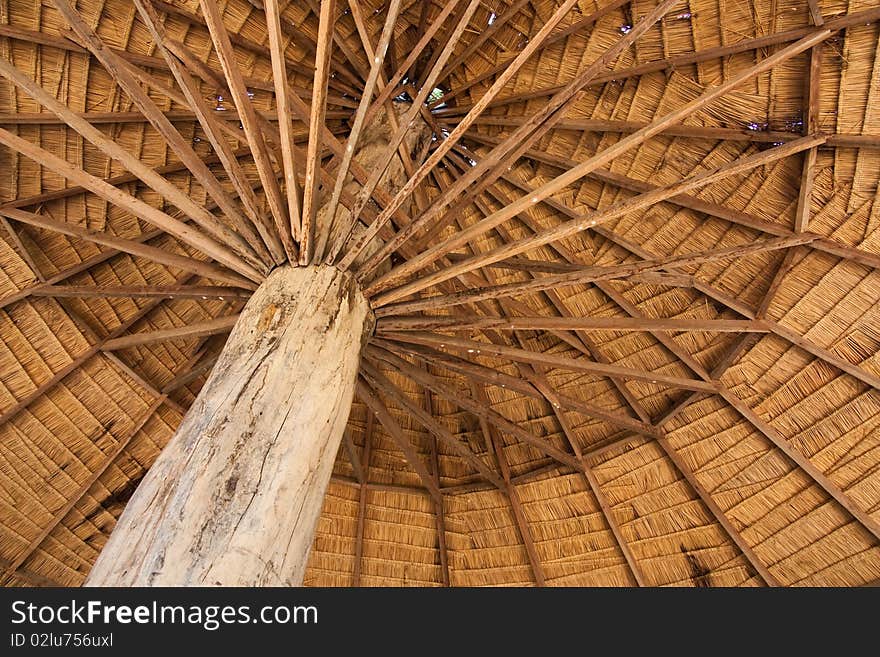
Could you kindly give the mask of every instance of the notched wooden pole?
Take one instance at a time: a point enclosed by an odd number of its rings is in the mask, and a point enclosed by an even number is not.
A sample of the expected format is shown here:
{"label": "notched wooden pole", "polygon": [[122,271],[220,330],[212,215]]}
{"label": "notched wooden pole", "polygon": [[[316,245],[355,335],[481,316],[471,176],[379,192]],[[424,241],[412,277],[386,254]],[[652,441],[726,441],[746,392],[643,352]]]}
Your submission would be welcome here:
{"label": "notched wooden pole", "polygon": [[373,325],[372,313],[353,276],[328,266],[289,268],[277,268],[256,291],[244,309],[212,373],[175,434],[132,497],[87,580],[86,586],[224,585],[229,586],[301,585],[331,472],[351,406],[361,348]]}

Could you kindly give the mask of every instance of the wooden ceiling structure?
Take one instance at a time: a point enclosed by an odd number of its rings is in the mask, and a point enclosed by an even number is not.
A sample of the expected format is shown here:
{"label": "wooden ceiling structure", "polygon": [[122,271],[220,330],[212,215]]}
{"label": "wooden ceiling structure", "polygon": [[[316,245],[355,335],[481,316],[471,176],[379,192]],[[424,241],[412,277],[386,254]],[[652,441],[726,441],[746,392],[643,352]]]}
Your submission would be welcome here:
{"label": "wooden ceiling structure", "polygon": [[[364,351],[355,399],[316,537],[305,582],[315,585],[768,585],[862,585],[880,579],[880,14],[876,0],[343,0],[0,0],[0,338],[0,568],[5,586],[82,584],[122,509],[200,389],[244,303],[273,266],[325,263],[355,272],[376,314],[376,329]],[[394,106],[393,135],[369,169],[354,155],[371,118]],[[380,185],[385,166],[399,156],[406,173],[404,185]],[[410,149],[405,137],[413,122],[426,122],[432,138]],[[326,215],[357,219],[331,227],[319,220],[318,207],[329,203]]]}

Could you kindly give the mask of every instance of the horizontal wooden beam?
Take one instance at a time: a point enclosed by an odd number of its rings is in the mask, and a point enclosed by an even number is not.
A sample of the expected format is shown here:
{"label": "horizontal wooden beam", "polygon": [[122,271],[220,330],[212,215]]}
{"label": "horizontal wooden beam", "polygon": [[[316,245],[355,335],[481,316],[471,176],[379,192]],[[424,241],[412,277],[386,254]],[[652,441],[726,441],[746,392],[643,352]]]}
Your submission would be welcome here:
{"label": "horizontal wooden beam", "polygon": [[[485,265],[486,268],[503,269],[533,273],[562,273],[574,271],[578,268],[585,266],[574,261],[542,261],[525,258],[512,257]],[[693,287],[694,277],[688,274],[675,272],[652,271],[628,276],[629,280],[633,282],[674,287]],[[464,254],[455,253],[446,255],[452,263],[464,261],[470,256]],[[550,247],[555,250],[560,245],[554,244]]]}
{"label": "horizontal wooden beam", "polygon": [[666,375],[649,371],[593,361],[563,357],[552,354],[530,351],[513,347],[437,334],[412,331],[414,332],[385,333],[383,337],[398,342],[411,343],[451,349],[479,355],[496,356],[518,362],[531,363],[569,371],[581,371],[604,376],[612,376],[643,381],[650,383],[706,392],[716,392],[716,386],[711,383],[682,377]]}
{"label": "horizontal wooden beam", "polygon": [[177,375],[162,388],[161,392],[166,393],[170,393],[183,387],[194,381],[203,375],[209,374],[219,358],[219,353],[210,354],[204,352],[196,364],[188,370]]}
{"label": "horizontal wooden beam", "polygon": [[[801,138],[803,134],[799,132],[761,130],[746,128],[730,128],[687,125],[678,125],[665,128],[659,135],[672,137],[713,140],[736,141],[759,143],[775,143],[791,141]],[[629,134],[642,129],[649,124],[641,122],[590,119],[561,119],[550,129],[582,132],[615,133]],[[864,134],[837,133],[828,135],[824,147],[880,148],[880,135]],[[526,122],[527,117],[515,117],[493,116],[477,118],[473,125],[516,127]],[[444,126],[450,123],[439,118],[439,125]]]}
{"label": "horizontal wooden beam", "polygon": [[[81,186],[73,185],[54,190],[16,199],[0,204],[0,208],[22,208],[89,193],[89,190]],[[138,178],[129,172],[102,179],[106,183],[115,187],[138,182]],[[185,165],[179,162],[175,162],[159,167],[155,167],[155,171],[160,174],[175,173],[188,171]],[[213,155],[203,159],[206,164],[211,165],[220,162],[219,157]],[[234,151],[235,156],[240,158],[250,153],[249,148],[242,148]],[[216,204],[211,201],[210,208],[216,208]]]}
{"label": "horizontal wooden beam", "polygon": [[765,333],[770,330],[759,321],[751,320],[708,319],[684,318],[680,319],[664,318],[603,317],[488,317],[477,315],[467,316],[456,315],[452,316],[396,316],[380,318],[375,329],[378,334],[400,331],[455,331],[488,329],[505,330],[558,330],[581,331],[604,331],[733,332],[746,332]]}
{"label": "horizontal wooden beam", "polygon": [[49,284],[36,287],[30,292],[30,296],[61,298],[146,298],[158,297],[169,299],[181,299],[222,300],[226,301],[245,300],[251,296],[251,292],[238,288],[217,286],[151,285],[90,286],[86,285],[53,285]]}
{"label": "horizontal wooden beam", "polygon": [[72,52],[81,53],[88,53],[87,49],[62,35],[54,35],[41,31],[35,31],[5,24],[0,26],[0,36],[31,43],[48,46]]}
{"label": "horizontal wooden beam", "polygon": [[232,329],[238,319],[238,315],[232,315],[178,327],[148,332],[131,334],[117,337],[104,343],[103,348],[106,352],[162,341],[199,337],[227,332]]}
{"label": "horizontal wooden beam", "polygon": [[375,306],[376,317],[408,314],[419,311],[443,308],[490,299],[516,296],[573,285],[623,278],[636,274],[663,269],[674,269],[680,267],[739,258],[758,253],[786,248],[815,241],[816,236],[807,234],[799,235],[793,234],[789,237],[756,240],[742,245],[698,253],[668,256],[652,260],[643,260],[621,265],[603,266],[585,266],[580,270],[565,274],[553,274],[522,282],[495,285],[427,297],[419,300],[398,302],[384,306]]}
{"label": "horizontal wooden beam", "polygon": [[[150,120],[139,111],[130,111],[126,112],[81,112],[76,115],[92,125],[146,123]],[[20,113],[0,113],[0,125],[22,125],[63,126],[68,125],[63,120],[48,112],[24,112]],[[163,116],[171,122],[197,122],[198,118],[194,112],[186,110],[169,110],[162,112]],[[230,122],[237,122],[241,120],[238,112],[233,109],[225,108],[224,111],[215,111],[213,115],[215,119]],[[349,111],[339,110],[327,110],[327,119],[348,119],[353,114]],[[259,111],[258,114],[265,120],[271,122],[278,122],[277,114],[266,111]],[[296,136],[296,143],[303,141],[303,135],[299,132]]]}
{"label": "horizontal wooden beam", "polygon": [[[823,26],[799,28],[748,39],[743,39],[735,43],[690,52],[611,71],[595,78],[586,86],[593,86],[663,71],[679,70],[685,67],[702,62],[726,58],[738,53],[760,50],[797,41],[819,33],[824,30],[837,31],[862,24],[869,24],[880,20],[880,8],[872,8],[846,14],[824,22]],[[560,90],[563,86],[557,85],[518,94],[495,100],[489,107],[494,107],[549,96]],[[470,109],[469,105],[458,106],[434,110],[438,116],[462,114]]]}

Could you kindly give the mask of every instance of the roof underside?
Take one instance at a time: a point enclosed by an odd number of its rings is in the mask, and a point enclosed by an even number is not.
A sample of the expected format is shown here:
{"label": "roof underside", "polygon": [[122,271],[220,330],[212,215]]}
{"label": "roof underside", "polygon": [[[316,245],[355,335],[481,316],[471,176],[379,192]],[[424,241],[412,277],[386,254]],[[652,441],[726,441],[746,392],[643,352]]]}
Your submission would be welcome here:
{"label": "roof underside", "polygon": [[[383,423],[356,397],[330,485],[306,577],[309,585],[861,585],[880,578],[880,19],[876,0],[780,0],[746,3],[729,0],[513,0],[280,2],[282,46],[291,93],[303,99],[309,120],[329,129],[320,145],[294,110],[291,131],[304,162],[329,172],[329,197],[346,140],[350,140],[369,74],[390,6],[400,6],[375,93],[391,80],[390,96],[411,103],[434,132],[433,141],[404,155],[410,176],[435,152],[443,156],[386,225],[384,239],[439,208],[392,257],[393,270],[378,282],[364,274],[380,320],[361,374],[393,417]],[[235,180],[187,100],[135,4],[125,0],[0,0],[0,189],[0,568],[5,585],[81,584],[126,503],[202,386],[230,327],[215,318],[237,314],[250,293],[234,265],[224,280],[58,231],[64,223],[150,245],[189,261],[220,262],[82,185],[46,152],[177,220],[186,199],[159,193],[13,80],[10,65],[223,222],[229,220],[180,152],[194,153],[245,216]],[[270,40],[262,0],[217,3],[247,97],[236,98],[198,0],[145,0],[217,127],[264,217],[274,214],[246,116],[278,126]],[[129,74],[181,138],[175,149],[119,79]],[[380,186],[365,196],[364,222],[379,221],[397,191]],[[93,51],[92,30],[110,51],[110,67]],[[314,83],[325,52],[329,52],[327,85]],[[123,336],[181,329],[132,341]],[[561,109],[528,125],[556,101]],[[282,173],[284,159],[274,154],[274,177]],[[75,25],[59,8],[82,17]]]}

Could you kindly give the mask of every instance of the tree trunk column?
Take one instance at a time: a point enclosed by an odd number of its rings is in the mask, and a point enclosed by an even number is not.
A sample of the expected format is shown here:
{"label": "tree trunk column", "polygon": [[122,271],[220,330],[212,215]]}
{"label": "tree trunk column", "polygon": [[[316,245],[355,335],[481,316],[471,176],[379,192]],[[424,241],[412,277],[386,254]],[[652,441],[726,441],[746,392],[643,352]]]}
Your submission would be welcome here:
{"label": "tree trunk column", "polygon": [[208,380],[172,438],[133,495],[88,578],[86,586],[171,586],[200,585],[249,586],[301,584],[325,493],[352,402],[361,346],[373,323],[367,303],[351,275],[326,266],[299,268],[285,266],[274,271],[249,300]]}

